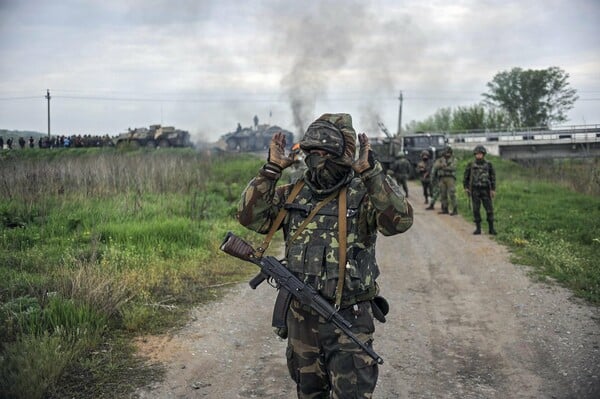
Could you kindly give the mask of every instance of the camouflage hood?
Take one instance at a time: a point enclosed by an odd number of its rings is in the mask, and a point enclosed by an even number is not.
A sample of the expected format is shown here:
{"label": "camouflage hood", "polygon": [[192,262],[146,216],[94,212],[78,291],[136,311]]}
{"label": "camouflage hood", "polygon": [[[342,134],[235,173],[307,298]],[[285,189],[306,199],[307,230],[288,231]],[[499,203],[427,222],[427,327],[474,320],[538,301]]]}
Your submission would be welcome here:
{"label": "camouflage hood", "polygon": [[336,156],[336,163],[341,165],[350,166],[354,160],[356,145],[356,133],[352,126],[352,120],[351,115],[343,113],[337,114],[323,114],[309,126],[303,138],[300,142],[300,146],[303,151],[308,152],[313,149],[317,149],[324,150]]}

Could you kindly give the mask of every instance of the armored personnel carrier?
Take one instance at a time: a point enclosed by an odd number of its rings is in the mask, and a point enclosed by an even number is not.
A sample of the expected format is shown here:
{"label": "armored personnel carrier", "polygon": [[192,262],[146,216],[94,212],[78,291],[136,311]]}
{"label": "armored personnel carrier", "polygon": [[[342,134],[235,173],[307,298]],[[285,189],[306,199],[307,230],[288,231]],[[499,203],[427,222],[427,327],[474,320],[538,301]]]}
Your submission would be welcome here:
{"label": "armored personnel carrier", "polygon": [[221,136],[221,140],[225,145],[226,151],[245,152],[263,151],[267,149],[273,134],[280,131],[284,133],[286,137],[286,144],[288,151],[294,143],[293,138],[293,133],[275,125],[259,124],[254,127],[241,127],[238,123],[238,127],[235,131],[227,133]]}
{"label": "armored personnel carrier", "polygon": [[175,128],[171,126],[164,126],[158,125],[152,125],[148,128],[140,128],[130,129],[126,132],[121,134],[114,140],[117,147],[122,147],[127,146],[136,148],[139,147],[159,148],[174,147],[188,147],[192,146],[190,138],[189,132]]}

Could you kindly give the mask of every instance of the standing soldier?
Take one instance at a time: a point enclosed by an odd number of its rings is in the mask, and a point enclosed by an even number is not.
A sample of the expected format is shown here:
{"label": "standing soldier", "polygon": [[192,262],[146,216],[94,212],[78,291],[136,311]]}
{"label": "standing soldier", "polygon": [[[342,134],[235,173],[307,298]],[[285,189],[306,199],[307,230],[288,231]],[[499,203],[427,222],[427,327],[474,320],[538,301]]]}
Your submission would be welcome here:
{"label": "standing soldier", "polygon": [[497,234],[494,228],[494,220],[493,205],[492,201],[495,196],[496,184],[496,178],[494,169],[492,163],[484,159],[485,155],[487,151],[483,145],[477,145],[474,150],[475,160],[467,165],[464,175],[463,186],[468,196],[471,196],[474,220],[477,229],[472,234],[481,234],[481,219],[480,208],[482,203],[485,210],[489,229],[489,234],[493,235]]}
{"label": "standing soldier", "polygon": [[453,151],[451,147],[447,146],[444,151],[443,156],[444,160],[441,167],[437,172],[439,177],[439,184],[442,209],[441,214],[449,214],[449,206],[452,206],[452,211],[451,215],[457,215],[456,186],[455,188],[457,159],[453,157]]}
{"label": "standing soldier", "polygon": [[420,155],[420,160],[417,165],[417,172],[419,176],[423,189],[423,194],[425,199],[424,203],[428,205],[428,198],[432,196],[431,187],[431,173],[433,164],[430,160],[430,154],[428,150],[423,150]]}
{"label": "standing soldier", "polygon": [[[268,234],[262,249],[278,228],[282,228],[285,241],[286,266],[302,281],[314,287],[322,297],[338,308],[340,315],[352,323],[351,331],[362,341],[372,345],[374,326],[372,301],[379,291],[376,279],[379,273],[375,255],[377,231],[387,236],[405,232],[413,223],[412,207],[401,193],[399,187],[387,177],[371,150],[368,138],[364,133],[359,135],[360,149],[358,157],[355,161],[356,134],[349,114],[324,114],[309,126],[299,145],[306,155],[307,171],[298,183],[276,186],[283,170],[292,164],[292,159],[285,155],[285,135],[276,132],[269,146],[268,161],[244,190],[238,209],[238,218],[241,224],[261,234]],[[294,300],[286,308],[286,328],[278,330],[279,335],[287,337],[287,360],[288,370],[297,387],[298,398],[371,398],[378,378],[378,366],[375,360],[361,350],[359,346],[316,312]]]}
{"label": "standing soldier", "polygon": [[396,155],[396,159],[392,162],[391,166],[391,170],[396,181],[400,185],[401,185],[405,193],[406,198],[409,196],[408,191],[407,181],[410,174],[411,167],[410,163],[406,158],[405,153],[400,152]]}

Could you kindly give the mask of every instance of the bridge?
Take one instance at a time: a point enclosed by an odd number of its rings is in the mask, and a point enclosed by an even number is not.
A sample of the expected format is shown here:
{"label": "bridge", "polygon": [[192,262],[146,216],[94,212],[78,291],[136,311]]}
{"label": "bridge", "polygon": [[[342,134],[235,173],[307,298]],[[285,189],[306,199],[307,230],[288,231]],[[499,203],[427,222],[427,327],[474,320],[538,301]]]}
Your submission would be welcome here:
{"label": "bridge", "polygon": [[570,158],[581,158],[600,157],[600,125],[579,125],[575,126],[563,126],[551,129],[537,128],[524,128],[507,131],[468,131],[448,134],[448,142],[455,149],[473,150],[476,145],[481,144],[485,146],[488,153],[512,160],[529,159]]}

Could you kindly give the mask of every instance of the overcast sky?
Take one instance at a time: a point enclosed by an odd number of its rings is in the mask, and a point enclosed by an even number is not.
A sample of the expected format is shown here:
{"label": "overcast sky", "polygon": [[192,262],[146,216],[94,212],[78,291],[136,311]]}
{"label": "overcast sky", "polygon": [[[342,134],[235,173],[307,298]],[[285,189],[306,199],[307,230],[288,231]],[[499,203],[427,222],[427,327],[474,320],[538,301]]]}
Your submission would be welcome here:
{"label": "overcast sky", "polygon": [[569,115],[569,124],[600,124],[600,0],[456,0],[452,1],[402,0],[357,1],[109,0],[0,0],[0,128],[47,132],[46,88],[51,94],[51,130],[53,134],[117,134],[130,128],[160,123],[188,130],[198,139],[212,141],[241,124],[249,127],[255,114],[262,123],[276,124],[297,133],[324,112],[347,112],[352,114],[356,129],[376,136],[379,119],[394,133],[398,124],[399,92],[403,93],[402,123],[424,119],[443,107],[469,106],[478,103],[496,73],[514,68],[541,69],[556,66],[570,74],[569,82],[581,97]]}

